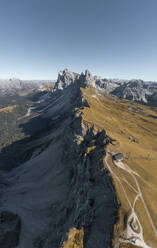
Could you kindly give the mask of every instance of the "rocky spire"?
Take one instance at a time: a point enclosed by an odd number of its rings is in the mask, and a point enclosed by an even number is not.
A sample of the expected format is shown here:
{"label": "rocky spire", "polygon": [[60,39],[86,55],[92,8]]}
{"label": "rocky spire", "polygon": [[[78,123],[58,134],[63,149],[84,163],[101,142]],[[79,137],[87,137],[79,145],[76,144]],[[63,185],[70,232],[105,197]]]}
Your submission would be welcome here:
{"label": "rocky spire", "polygon": [[59,72],[57,81],[55,86],[55,90],[60,89],[58,90],[62,90],[66,88],[72,84],[76,84],[80,86],[81,87],[95,87],[95,79],[92,75],[88,70],[85,71],[85,75],[84,73],[79,74],[72,72],[67,69],[64,70]]}
{"label": "rocky spire", "polygon": [[58,74],[58,78],[56,84],[54,88],[56,89],[54,90],[60,89],[58,90],[62,90],[66,88],[70,85],[76,82],[76,81],[79,77],[79,74],[72,72],[67,69],[63,69],[65,70],[59,72]]}
{"label": "rocky spire", "polygon": [[91,73],[87,70],[85,70],[85,85],[89,86],[90,87],[95,87],[93,88],[97,87],[95,85],[95,80]]}

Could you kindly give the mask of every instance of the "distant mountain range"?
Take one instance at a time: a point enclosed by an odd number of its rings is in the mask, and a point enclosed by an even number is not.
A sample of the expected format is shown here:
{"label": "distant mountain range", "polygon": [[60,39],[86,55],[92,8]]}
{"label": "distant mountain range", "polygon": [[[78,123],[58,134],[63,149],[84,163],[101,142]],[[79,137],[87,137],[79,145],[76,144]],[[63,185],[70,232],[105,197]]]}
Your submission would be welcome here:
{"label": "distant mountain range", "polygon": [[143,103],[150,105],[154,105],[157,106],[157,83],[151,82],[145,82],[141,80],[132,80],[120,86],[115,89],[112,93],[113,94],[114,94],[120,98]]}
{"label": "distant mountain range", "polygon": [[53,87],[53,85],[55,81],[53,80],[21,80],[17,78],[12,78],[8,80],[6,80],[0,79],[0,96],[9,95],[14,95],[18,94],[22,91],[29,91],[30,94],[30,91],[43,91],[47,90],[47,86],[49,85],[49,86]]}
{"label": "distant mountain range", "polygon": [[153,106],[157,106],[157,82],[139,80],[135,79],[128,81],[130,80],[111,79],[101,78],[96,76],[92,76],[92,75],[87,69],[84,74],[73,73],[67,69],[64,70],[59,72],[58,81],[52,80],[22,80],[14,78],[7,80],[0,80],[0,95],[13,95],[18,94],[22,91],[37,91],[45,91],[48,89],[53,91],[59,89],[61,90],[67,88],[71,83],[73,84],[76,80],[80,85],[86,79],[86,83],[106,93],[109,93],[115,95],[120,98],[132,101],[134,101]]}

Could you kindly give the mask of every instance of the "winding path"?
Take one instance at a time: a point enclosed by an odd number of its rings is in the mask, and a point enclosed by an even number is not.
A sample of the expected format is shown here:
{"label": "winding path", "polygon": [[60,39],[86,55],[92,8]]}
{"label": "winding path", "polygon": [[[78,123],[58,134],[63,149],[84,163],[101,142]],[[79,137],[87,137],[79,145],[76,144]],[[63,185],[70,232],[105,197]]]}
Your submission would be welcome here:
{"label": "winding path", "polygon": [[[156,237],[157,235],[157,230],[154,223],[142,194],[139,184],[135,176],[139,176],[136,172],[131,169],[125,164],[121,161],[114,161],[114,164],[121,169],[124,170],[129,173],[132,177],[136,185],[136,188],[131,185],[125,178],[121,178],[118,176],[116,174],[112,169],[107,160],[108,160],[109,153],[106,154],[105,161],[106,165],[110,172],[120,184],[121,186],[129,206],[131,210],[131,213],[127,221],[127,226],[126,233],[127,237],[126,238],[122,237],[120,239],[121,242],[126,243],[130,243],[143,248],[152,248],[146,244],[144,240],[143,233],[143,229],[139,219],[135,211],[135,207],[137,200],[141,199],[142,202],[149,220],[155,235]],[[122,181],[123,181],[128,184],[128,185],[136,194],[136,196],[132,205],[129,199],[126,191],[122,183]]]}

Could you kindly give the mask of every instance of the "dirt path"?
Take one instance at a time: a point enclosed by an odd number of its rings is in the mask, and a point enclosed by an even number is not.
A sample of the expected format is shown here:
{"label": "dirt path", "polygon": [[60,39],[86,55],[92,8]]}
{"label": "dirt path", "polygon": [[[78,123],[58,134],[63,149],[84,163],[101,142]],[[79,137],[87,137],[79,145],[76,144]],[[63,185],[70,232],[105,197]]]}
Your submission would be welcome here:
{"label": "dirt path", "polygon": [[[120,238],[120,242],[125,243],[130,243],[143,248],[152,248],[146,244],[144,240],[143,233],[143,229],[139,219],[135,211],[135,207],[137,200],[141,199],[150,222],[154,231],[155,235],[157,235],[157,231],[154,224],[146,204],[144,199],[138,182],[136,178],[138,175],[137,173],[130,169],[127,165],[120,161],[119,162],[115,161],[114,162],[116,166],[123,170],[124,170],[129,173],[132,177],[135,183],[137,188],[133,187],[125,178],[121,178],[118,176],[116,174],[111,168],[111,167],[108,162],[108,158],[109,154],[107,153],[105,160],[106,165],[113,177],[119,182],[121,186],[129,206],[131,210],[131,213],[127,221],[126,236],[125,238],[123,237]],[[131,203],[128,196],[122,183],[122,181],[123,181],[128,184],[128,186],[132,188],[136,194],[133,204],[131,204]]]}
{"label": "dirt path", "polygon": [[137,173],[130,169],[127,165],[120,161],[121,162],[117,162],[115,161],[116,166],[117,166],[124,169],[126,171],[132,176],[136,184],[138,190],[138,194],[142,202],[148,217],[151,225],[154,232],[155,236],[157,236],[157,230],[151,216],[145,201],[143,197],[142,192],[140,188],[139,184],[135,176],[136,174],[137,176]]}

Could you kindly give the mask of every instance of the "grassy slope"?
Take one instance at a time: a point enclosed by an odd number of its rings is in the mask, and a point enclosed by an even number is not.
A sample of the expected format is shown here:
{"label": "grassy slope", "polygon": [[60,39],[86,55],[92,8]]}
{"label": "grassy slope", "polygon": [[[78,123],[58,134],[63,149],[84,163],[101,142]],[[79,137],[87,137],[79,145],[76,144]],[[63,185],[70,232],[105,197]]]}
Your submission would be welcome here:
{"label": "grassy slope", "polygon": [[70,230],[68,235],[68,239],[65,243],[64,241],[63,248],[83,248],[83,237],[84,233],[83,228],[79,230],[74,228]]}
{"label": "grassy slope", "polygon": [[[145,201],[157,229],[157,211],[156,213],[157,205],[157,117],[157,110],[137,104],[123,101],[111,96],[103,96],[95,92],[95,89],[82,89],[84,97],[88,102],[91,108],[85,108],[83,111],[83,120],[94,125],[96,129],[106,129],[107,135],[116,140],[115,145],[111,145],[108,149],[117,152],[125,153],[130,152],[130,157],[124,161],[129,165],[129,167],[135,171],[142,177],[138,179]],[[151,226],[143,206],[139,200],[136,206],[136,211],[144,230],[144,238],[147,244],[148,244],[152,247],[157,247],[157,240]],[[115,227],[115,235],[114,240],[117,240],[124,228],[124,216],[127,216],[130,210],[122,190],[118,182],[113,178],[117,193],[121,206],[119,213],[120,219],[118,223]],[[135,186],[131,176],[119,169],[115,168],[110,158],[109,162],[116,174],[126,179],[133,186]],[[124,186],[128,194],[129,198],[132,202],[135,196],[134,192],[128,185],[124,183]],[[134,142],[129,139],[130,136],[137,140]],[[131,245],[125,246],[122,247],[134,247]]]}

